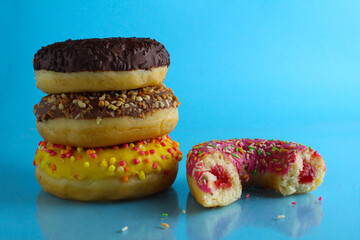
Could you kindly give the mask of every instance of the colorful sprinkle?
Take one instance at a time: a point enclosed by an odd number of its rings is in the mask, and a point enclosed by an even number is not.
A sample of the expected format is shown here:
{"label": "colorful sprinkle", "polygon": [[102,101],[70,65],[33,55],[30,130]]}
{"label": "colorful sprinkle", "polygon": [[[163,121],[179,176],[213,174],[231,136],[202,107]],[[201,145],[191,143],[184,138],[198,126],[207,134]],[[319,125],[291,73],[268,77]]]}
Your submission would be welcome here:
{"label": "colorful sprinkle", "polygon": [[169,225],[165,223],[161,223],[161,226],[168,228],[169,228]]}
{"label": "colorful sprinkle", "polygon": [[140,162],[136,157],[133,161],[133,162],[135,165],[139,163]]}
{"label": "colorful sprinkle", "polygon": [[111,157],[109,161],[110,164],[115,164],[116,162],[116,158],[115,157]]}
{"label": "colorful sprinkle", "polygon": [[141,180],[145,180],[145,175],[144,171],[141,171],[138,175],[139,179]]}
{"label": "colorful sprinkle", "polygon": [[121,179],[121,181],[125,183],[126,182],[128,182],[129,178],[127,174],[125,177],[124,175]]}
{"label": "colorful sprinkle", "polygon": [[114,172],[116,167],[114,165],[110,165],[108,169],[109,172]]}
{"label": "colorful sprinkle", "polygon": [[108,164],[106,160],[104,159],[103,159],[100,165],[102,166],[100,167],[107,168],[108,166]]}
{"label": "colorful sprinkle", "polygon": [[52,171],[55,171],[56,169],[56,165],[54,164],[50,164],[49,166]]}

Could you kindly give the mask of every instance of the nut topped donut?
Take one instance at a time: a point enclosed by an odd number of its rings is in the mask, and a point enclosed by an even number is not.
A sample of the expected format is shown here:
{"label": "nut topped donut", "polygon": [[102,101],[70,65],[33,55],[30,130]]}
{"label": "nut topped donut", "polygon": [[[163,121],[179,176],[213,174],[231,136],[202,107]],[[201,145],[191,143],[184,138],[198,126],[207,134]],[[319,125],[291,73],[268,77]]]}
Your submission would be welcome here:
{"label": "nut topped donut", "polygon": [[34,110],[37,120],[37,127],[40,134],[46,140],[59,144],[80,147],[99,147],[115,145],[157,137],[170,133],[176,126],[178,119],[178,112],[177,108],[180,104],[177,98],[169,88],[162,84],[133,90],[127,90],[107,92],[69,93],[55,94],[49,94],[41,99],[40,103],[34,105]]}
{"label": "nut topped donut", "polygon": [[86,201],[99,200],[111,200],[126,199],[146,196],[163,190],[171,186],[176,177],[178,169],[178,163],[182,158],[182,154],[179,149],[179,144],[171,139],[168,135],[155,138],[103,148],[79,148],[61,145],[49,142],[44,140],[40,142],[33,163],[36,168],[36,176],[43,189],[48,192],[62,198]]}
{"label": "nut topped donut", "polygon": [[42,48],[35,54],[33,62],[36,78],[36,84],[38,88],[47,93],[85,92],[114,91],[140,88],[148,86],[158,85],[164,81],[170,62],[170,56],[164,45],[155,40],[147,38],[120,38],[116,38],[69,40],[55,43]]}
{"label": "nut topped donut", "polygon": [[311,191],[315,189],[322,183],[326,170],[324,161],[320,155],[310,147],[295,143],[276,140],[254,139],[231,139],[223,141],[215,140],[194,146],[189,152],[186,166],[188,183],[192,193],[198,202],[206,207],[226,206],[241,197],[242,185],[248,185],[272,188],[285,196],[297,193],[303,193]]}

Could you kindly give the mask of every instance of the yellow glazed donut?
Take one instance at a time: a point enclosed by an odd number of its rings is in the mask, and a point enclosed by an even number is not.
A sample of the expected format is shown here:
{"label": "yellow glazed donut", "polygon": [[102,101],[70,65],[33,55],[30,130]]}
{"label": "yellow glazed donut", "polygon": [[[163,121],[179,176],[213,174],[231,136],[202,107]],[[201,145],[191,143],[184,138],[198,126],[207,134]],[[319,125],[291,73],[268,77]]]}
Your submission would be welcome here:
{"label": "yellow glazed donut", "polygon": [[35,72],[37,87],[44,92],[49,93],[86,92],[113,91],[128,89],[133,89],[161,84],[164,80],[170,63],[170,57],[168,52],[163,45],[155,40],[147,38],[110,38],[96,39],[69,40],[52,44],[42,48],[35,54],[33,63]]}
{"label": "yellow glazed donut", "polygon": [[178,121],[178,112],[177,108],[180,104],[177,98],[171,90],[162,84],[160,85],[131,90],[107,92],[50,94],[42,98],[39,104],[34,106],[34,112],[37,118],[37,127],[40,134],[45,140],[59,144],[79,147],[98,147],[109,146],[162,136],[171,132],[175,127]]}
{"label": "yellow glazed donut", "polygon": [[214,140],[194,146],[187,155],[187,179],[191,192],[197,201],[202,205],[206,207],[226,206],[240,198],[242,191],[242,186],[247,185],[271,188],[285,196],[298,193],[305,193],[316,189],[323,181],[326,170],[325,164],[323,158],[315,151],[311,148],[298,143],[277,140],[255,139],[231,139],[227,140]]}
{"label": "yellow glazed donut", "polygon": [[90,149],[73,147],[55,144],[44,140],[39,143],[39,147],[36,152],[34,163],[36,167],[36,176],[40,184],[46,192],[48,192],[61,198],[85,201],[106,200],[114,200],[136,198],[146,196],[163,190],[171,186],[176,177],[178,169],[178,163],[182,158],[182,154],[179,149],[179,144],[171,140],[169,136],[160,137],[112,147]]}

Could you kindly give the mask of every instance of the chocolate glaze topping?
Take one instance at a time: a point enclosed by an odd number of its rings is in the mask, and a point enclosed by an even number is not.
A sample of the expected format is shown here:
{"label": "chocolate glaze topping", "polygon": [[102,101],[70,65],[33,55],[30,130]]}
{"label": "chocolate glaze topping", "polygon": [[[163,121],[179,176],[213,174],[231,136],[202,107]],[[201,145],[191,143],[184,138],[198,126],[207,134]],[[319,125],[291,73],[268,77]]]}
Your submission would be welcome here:
{"label": "chocolate glaze topping", "polygon": [[57,42],[42,48],[34,55],[33,65],[35,70],[46,70],[58,72],[70,72],[93,71],[122,71],[142,69],[147,70],[154,67],[166,66],[170,66],[170,57],[168,52],[162,44],[155,40],[148,38],[106,38],[102,39],[94,38],[95,39],[69,40],[62,42]]}
{"label": "chocolate glaze topping", "polygon": [[127,90],[112,92],[95,92],[77,93],[49,94],[41,99],[40,103],[36,104],[34,107],[34,112],[38,121],[46,121],[50,119],[62,118],[73,119],[95,119],[100,120],[104,118],[108,118],[128,116],[134,117],[145,118],[145,114],[149,112],[154,112],[160,109],[171,108],[177,108],[180,104],[176,96],[174,96],[172,90],[162,84],[156,86],[148,87],[132,90]]}

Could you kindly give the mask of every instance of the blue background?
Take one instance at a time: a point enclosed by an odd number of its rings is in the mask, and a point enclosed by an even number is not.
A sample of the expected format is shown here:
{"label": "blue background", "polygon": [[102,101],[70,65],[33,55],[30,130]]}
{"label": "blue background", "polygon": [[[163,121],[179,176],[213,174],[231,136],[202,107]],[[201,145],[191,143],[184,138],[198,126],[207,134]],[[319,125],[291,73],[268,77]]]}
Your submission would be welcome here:
{"label": "blue background", "polygon": [[[0,140],[2,144],[0,162],[0,238],[7,239],[41,238],[54,239],[84,238],[90,233],[89,237],[107,239],[141,237],[154,232],[149,238],[195,238],[214,239],[244,236],[248,239],[264,236],[275,239],[293,237],[326,239],[333,238],[360,238],[360,178],[358,174],[360,141],[360,1],[181,1],[0,1],[0,23],[2,36],[0,40],[0,70],[2,95],[0,99],[1,117]],[[324,157],[328,170],[324,183],[313,193],[283,198],[272,192],[263,192],[250,189],[251,197],[246,200],[242,199],[224,209],[206,210],[199,207],[189,193],[185,175],[185,158],[181,163],[178,178],[170,191],[143,200],[106,204],[89,204],[60,200],[45,193],[36,181],[32,161],[40,137],[36,130],[33,107],[45,94],[36,88],[32,64],[33,55],[43,46],[68,39],[114,36],[155,38],[166,46],[171,56],[171,64],[164,84],[172,88],[182,103],[179,109],[180,121],[171,136],[179,142],[184,155],[197,143],[215,138],[222,139],[235,137],[270,138],[299,142],[310,145]],[[158,229],[163,211],[168,211],[171,229]],[[288,216],[277,222],[273,218],[282,213]],[[126,224],[130,230],[125,233],[117,232]],[[324,199],[322,204],[316,199],[321,195]],[[292,201],[298,201],[297,206],[290,206]],[[184,215],[180,209],[187,209]],[[161,208],[168,203],[168,208]]]}

